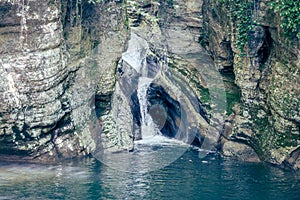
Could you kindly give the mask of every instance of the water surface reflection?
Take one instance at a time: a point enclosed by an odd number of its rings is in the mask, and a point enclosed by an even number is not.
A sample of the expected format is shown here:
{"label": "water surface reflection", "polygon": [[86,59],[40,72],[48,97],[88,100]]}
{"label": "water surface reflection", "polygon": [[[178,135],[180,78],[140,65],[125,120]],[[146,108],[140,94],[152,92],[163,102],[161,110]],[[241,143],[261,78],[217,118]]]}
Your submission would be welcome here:
{"label": "water surface reflection", "polygon": [[202,160],[198,159],[198,152],[190,150],[172,164],[160,170],[147,173],[128,173],[109,168],[93,158],[87,158],[83,160],[66,163],[59,165],[41,165],[6,163],[0,163],[0,199],[270,199],[274,200],[279,199],[298,199],[300,192],[300,176],[298,173],[286,171],[262,164],[246,163],[223,159],[216,156],[209,156]]}

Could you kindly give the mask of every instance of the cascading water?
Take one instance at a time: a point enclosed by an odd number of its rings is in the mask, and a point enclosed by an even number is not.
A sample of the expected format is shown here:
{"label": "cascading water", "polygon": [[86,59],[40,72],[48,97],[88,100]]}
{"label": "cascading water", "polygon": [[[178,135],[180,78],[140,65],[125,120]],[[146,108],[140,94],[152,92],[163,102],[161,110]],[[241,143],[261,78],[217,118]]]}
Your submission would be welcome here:
{"label": "cascading water", "polygon": [[[115,91],[114,96],[118,101],[113,101],[112,106],[119,115],[116,115],[118,119],[118,132],[129,127],[133,127],[132,132],[138,135],[134,135],[135,141],[132,140],[134,147],[130,153],[122,151],[99,151],[95,156],[108,165],[118,170],[142,173],[159,169],[170,164],[178,158],[190,147],[189,138],[194,139],[191,133],[187,133],[187,126],[195,124],[194,121],[198,119],[198,112],[191,110],[194,108],[189,97],[192,96],[184,93],[189,91],[182,81],[175,82],[179,79],[171,75],[164,64],[160,62],[160,58],[156,57],[151,50],[147,41],[133,32],[131,32],[131,38],[129,42],[127,51],[123,54],[120,63],[117,76],[118,80],[117,85],[121,89]],[[135,121],[131,123],[120,123],[119,117],[132,114]],[[130,104],[131,112],[124,111],[124,106],[119,105],[121,102]],[[155,85],[162,88],[158,93],[153,93],[153,88]],[[161,131],[164,127],[170,134],[163,134]],[[122,135],[119,138],[122,144]]]}
{"label": "cascading water", "polygon": [[132,33],[131,38],[127,52],[124,53],[122,59],[130,66],[139,74],[137,90],[137,95],[140,107],[141,120],[141,136],[143,140],[148,138],[148,139],[158,134],[159,130],[153,121],[151,116],[148,111],[147,91],[153,79],[148,76],[148,72],[146,59],[149,48],[148,43],[143,39],[136,35],[137,34]]}
{"label": "cascading water", "polygon": [[137,93],[138,98],[140,106],[141,118],[141,127],[142,139],[145,139],[150,138],[159,133],[159,131],[156,126],[152,119],[151,115],[149,113],[147,107],[148,109],[147,91],[152,81],[152,79],[151,78],[143,77],[143,76],[139,78]]}

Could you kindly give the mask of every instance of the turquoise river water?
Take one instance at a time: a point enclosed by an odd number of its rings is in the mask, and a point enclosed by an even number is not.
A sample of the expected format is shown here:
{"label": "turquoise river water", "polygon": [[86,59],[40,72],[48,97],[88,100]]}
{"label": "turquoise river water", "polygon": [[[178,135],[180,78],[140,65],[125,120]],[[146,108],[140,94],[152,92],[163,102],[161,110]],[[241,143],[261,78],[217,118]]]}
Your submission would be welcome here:
{"label": "turquoise river water", "polygon": [[[215,155],[211,155],[201,159],[198,158],[198,151],[189,148],[185,153],[174,162],[163,168],[158,170],[145,173],[133,173],[123,172],[110,168],[92,157],[57,165],[41,165],[0,162],[0,199],[95,199],[145,199],[170,200],[185,199],[189,200],[204,199],[226,199],[230,200],[241,199],[265,199],[277,200],[300,199],[300,177],[299,173],[284,170],[264,164],[239,162],[234,160],[225,159]],[[141,155],[138,159],[144,159]]]}

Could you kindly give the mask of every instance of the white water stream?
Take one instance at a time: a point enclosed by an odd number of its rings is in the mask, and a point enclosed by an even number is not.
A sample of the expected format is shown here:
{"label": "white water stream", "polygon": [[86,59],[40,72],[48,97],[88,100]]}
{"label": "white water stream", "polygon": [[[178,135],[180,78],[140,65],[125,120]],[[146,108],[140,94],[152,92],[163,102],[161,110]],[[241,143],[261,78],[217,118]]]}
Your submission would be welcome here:
{"label": "white water stream", "polygon": [[148,104],[147,95],[147,91],[153,79],[145,77],[140,77],[139,79],[137,93],[138,98],[140,106],[141,120],[141,127],[142,139],[145,139],[150,138],[158,134],[160,132],[159,131],[152,118],[148,111]]}
{"label": "white water stream", "polygon": [[148,107],[149,103],[147,99],[147,91],[153,79],[148,77],[148,72],[146,60],[147,55],[149,48],[148,43],[143,39],[134,33],[132,33],[127,52],[123,53],[122,59],[138,72],[140,75],[138,82],[137,93],[138,101],[139,99],[141,118],[141,131],[142,139],[152,138],[160,132],[157,127],[153,121],[151,116],[148,111]]}

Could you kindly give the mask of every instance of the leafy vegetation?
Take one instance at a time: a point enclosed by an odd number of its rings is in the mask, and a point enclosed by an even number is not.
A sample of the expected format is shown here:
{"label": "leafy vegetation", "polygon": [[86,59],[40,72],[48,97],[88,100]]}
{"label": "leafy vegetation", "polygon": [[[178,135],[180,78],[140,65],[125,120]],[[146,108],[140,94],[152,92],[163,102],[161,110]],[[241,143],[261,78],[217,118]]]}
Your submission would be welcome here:
{"label": "leafy vegetation", "polygon": [[228,15],[228,16],[234,23],[234,27],[233,27],[236,34],[236,38],[235,45],[240,51],[242,54],[240,55],[244,55],[245,47],[247,43],[248,39],[248,33],[252,28],[253,27],[252,14],[253,3],[252,1],[244,0],[217,0],[215,1],[229,10]]}
{"label": "leafy vegetation", "polygon": [[239,91],[236,92],[226,91],[226,99],[227,101],[226,114],[229,115],[234,111],[232,110],[235,104],[240,102],[240,97],[241,99]]}
{"label": "leafy vegetation", "polygon": [[[229,10],[228,16],[231,20],[230,21],[234,22],[233,26],[233,31],[236,37],[235,45],[240,51],[242,56],[244,54],[245,46],[248,40],[248,32],[252,29],[254,24],[256,23],[253,14],[257,11],[253,11],[256,6],[254,6],[255,1],[241,0],[215,0],[218,4]],[[297,35],[298,38],[300,38],[300,14],[299,16],[300,10],[300,1],[296,0],[274,0],[268,4],[273,11],[280,14],[281,20],[281,24],[280,26],[286,36]]]}
{"label": "leafy vegetation", "polygon": [[296,0],[274,0],[276,1],[271,1],[269,4],[272,9],[274,9],[274,12],[279,13],[279,14],[281,18],[281,25],[280,25],[284,32],[284,34],[288,36],[292,34],[296,34],[299,39],[300,37],[300,10],[300,1]]}

